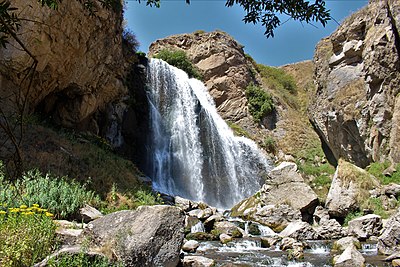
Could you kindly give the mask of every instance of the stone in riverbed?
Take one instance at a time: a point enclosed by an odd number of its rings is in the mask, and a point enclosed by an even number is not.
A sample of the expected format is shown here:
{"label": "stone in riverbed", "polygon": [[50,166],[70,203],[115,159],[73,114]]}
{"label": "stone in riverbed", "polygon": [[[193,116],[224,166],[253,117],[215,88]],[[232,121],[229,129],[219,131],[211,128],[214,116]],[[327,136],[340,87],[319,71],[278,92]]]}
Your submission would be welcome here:
{"label": "stone in riverbed", "polygon": [[289,237],[293,238],[297,240],[311,240],[320,239],[319,235],[318,234],[308,223],[304,222],[291,222],[279,235],[283,237]]}
{"label": "stone in riverbed", "polygon": [[332,239],[336,239],[341,238],[347,235],[347,231],[334,219],[330,219],[328,220],[322,220],[318,226],[314,228],[315,230],[321,238],[327,240]]}
{"label": "stone in riverbed", "polygon": [[215,265],[215,264],[214,260],[201,256],[185,256],[182,261],[182,266],[185,267],[211,267]]}
{"label": "stone in riverbed", "polygon": [[219,238],[222,244],[225,244],[231,241],[232,241],[232,237],[229,235],[222,233],[224,234],[220,234]]}
{"label": "stone in riverbed", "polygon": [[332,250],[335,251],[344,251],[347,247],[354,246],[359,249],[361,248],[361,245],[358,239],[352,236],[348,236],[340,239],[334,242]]}
{"label": "stone in riverbed", "polygon": [[243,230],[238,227],[233,223],[225,221],[223,221],[215,223],[214,228],[217,232],[222,233],[229,235],[233,237],[242,237],[243,235]]}
{"label": "stone in riverbed", "polygon": [[194,253],[199,246],[201,244],[195,240],[190,240],[186,242],[185,242],[183,246],[182,245],[182,250],[185,252]]}
{"label": "stone in riverbed", "polygon": [[361,253],[360,253],[354,245],[349,245],[344,251],[341,255],[335,257],[334,260],[334,267],[361,267],[365,266],[365,260]]}
{"label": "stone in riverbed", "polygon": [[348,223],[348,228],[349,234],[351,234],[361,240],[365,240],[372,236],[379,236],[380,232],[382,228],[382,220],[380,216],[378,215],[373,214],[369,214],[352,220]]}

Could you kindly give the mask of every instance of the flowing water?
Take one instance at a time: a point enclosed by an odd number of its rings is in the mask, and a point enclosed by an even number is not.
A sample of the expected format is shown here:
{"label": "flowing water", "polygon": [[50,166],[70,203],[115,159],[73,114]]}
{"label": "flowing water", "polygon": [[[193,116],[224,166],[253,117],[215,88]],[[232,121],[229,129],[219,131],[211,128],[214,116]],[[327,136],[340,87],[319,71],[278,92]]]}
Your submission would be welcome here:
{"label": "flowing water", "polygon": [[148,80],[148,96],[150,107],[150,119],[151,131],[148,144],[147,173],[152,180],[154,188],[161,192],[176,195],[196,201],[202,201],[219,208],[230,208],[239,201],[253,194],[261,187],[266,172],[271,168],[271,164],[259,150],[254,142],[243,137],[236,137],[228,126],[218,114],[214,103],[203,83],[195,79],[189,79],[186,73],[158,59],[151,59],[149,63]]}

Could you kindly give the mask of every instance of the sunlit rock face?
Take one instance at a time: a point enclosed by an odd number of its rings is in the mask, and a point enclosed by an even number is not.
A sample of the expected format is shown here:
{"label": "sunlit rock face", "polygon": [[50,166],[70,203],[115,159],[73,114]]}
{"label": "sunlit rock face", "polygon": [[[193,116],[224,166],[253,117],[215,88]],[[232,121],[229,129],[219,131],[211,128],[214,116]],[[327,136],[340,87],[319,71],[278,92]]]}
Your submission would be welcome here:
{"label": "sunlit rock face", "polygon": [[309,116],[319,134],[331,150],[336,159],[343,158],[361,167],[365,167],[372,161],[388,159],[394,162],[400,162],[400,98],[398,94],[400,90],[400,40],[399,36],[400,22],[400,1],[370,1],[369,5],[351,16],[330,36],[322,40],[317,46],[314,58],[317,91],[309,111]]}
{"label": "sunlit rock face", "polygon": [[247,124],[253,124],[247,109],[247,102],[244,91],[250,82],[254,81],[255,77],[251,72],[251,63],[244,53],[243,46],[239,44],[230,36],[222,31],[206,32],[199,31],[191,34],[185,34],[175,35],[155,41],[150,47],[150,55],[153,55],[163,49],[177,49],[184,50],[192,62],[198,67],[202,74],[204,82],[215,102],[218,111],[224,119],[232,121],[246,120]]}
{"label": "sunlit rock face", "polygon": [[[64,126],[73,127],[87,119],[96,110],[126,91],[121,79],[124,69],[124,59],[122,49],[122,11],[102,8],[98,1],[94,1],[97,12],[92,17],[79,1],[62,1],[56,11],[46,7],[42,7],[38,1],[32,0],[13,0],[12,6],[18,8],[18,16],[22,19],[20,28],[16,35],[37,61],[36,71],[34,75],[32,86],[28,92],[29,79],[24,80],[27,69],[32,65],[33,60],[14,39],[10,37],[10,44],[5,48],[0,48],[0,93],[2,97],[16,93],[20,88],[26,97],[29,111],[38,109],[50,115],[59,123]],[[14,102],[15,98],[7,100]]]}

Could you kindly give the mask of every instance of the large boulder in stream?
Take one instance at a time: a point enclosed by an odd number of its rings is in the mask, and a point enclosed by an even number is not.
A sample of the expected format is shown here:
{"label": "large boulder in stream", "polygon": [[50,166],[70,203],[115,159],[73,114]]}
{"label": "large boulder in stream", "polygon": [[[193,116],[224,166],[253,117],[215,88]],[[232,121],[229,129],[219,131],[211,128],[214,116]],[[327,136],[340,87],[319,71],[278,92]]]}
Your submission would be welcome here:
{"label": "large boulder in stream", "polygon": [[[269,173],[268,178],[260,191],[248,198],[244,200],[232,208],[232,215],[246,218],[266,225],[276,230],[282,230],[289,222],[301,220],[309,222],[312,222],[312,215],[318,203],[318,198],[310,186],[307,185],[302,177],[297,171],[297,164],[289,162],[283,162]],[[280,226],[274,223],[270,223],[271,219],[279,215]],[[282,210],[283,207],[287,210],[279,213],[275,212],[267,212],[273,209]],[[275,218],[271,221],[277,221]]]}
{"label": "large boulder in stream", "polygon": [[126,210],[112,213],[89,223],[87,229],[85,229],[85,235],[90,237],[93,243],[103,251],[112,250],[107,252],[115,255],[127,266],[153,266],[174,267],[178,264],[180,250],[182,246],[184,235],[183,231],[184,223],[184,216],[180,209],[172,206],[159,205],[157,206],[142,206],[135,210]]}
{"label": "large boulder in stream", "polygon": [[335,257],[334,260],[334,267],[364,267],[365,265],[365,260],[363,256],[357,249],[354,245],[350,245],[345,249],[341,255]]}
{"label": "large boulder in stream", "polygon": [[329,192],[326,201],[326,207],[331,217],[344,218],[351,212],[360,209],[363,202],[370,197],[370,190],[381,187],[379,181],[373,176],[366,171],[354,165],[343,160],[339,160],[339,163],[335,172]]}

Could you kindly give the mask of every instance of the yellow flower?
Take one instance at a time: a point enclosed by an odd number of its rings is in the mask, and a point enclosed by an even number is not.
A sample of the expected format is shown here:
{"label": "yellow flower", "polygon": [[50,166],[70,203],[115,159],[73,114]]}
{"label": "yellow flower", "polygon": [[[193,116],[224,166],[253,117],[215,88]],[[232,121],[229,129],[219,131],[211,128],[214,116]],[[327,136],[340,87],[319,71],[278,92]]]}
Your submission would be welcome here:
{"label": "yellow flower", "polygon": [[1,210],[0,209],[0,214],[6,214],[8,212]]}
{"label": "yellow flower", "polygon": [[35,208],[39,208],[39,204],[33,204],[32,207]]}
{"label": "yellow flower", "polygon": [[53,213],[47,212],[46,211],[45,216],[49,217],[53,217],[55,215],[51,214]]}
{"label": "yellow flower", "polygon": [[27,206],[23,204],[23,205],[20,206],[20,209],[26,209],[27,207]]}

